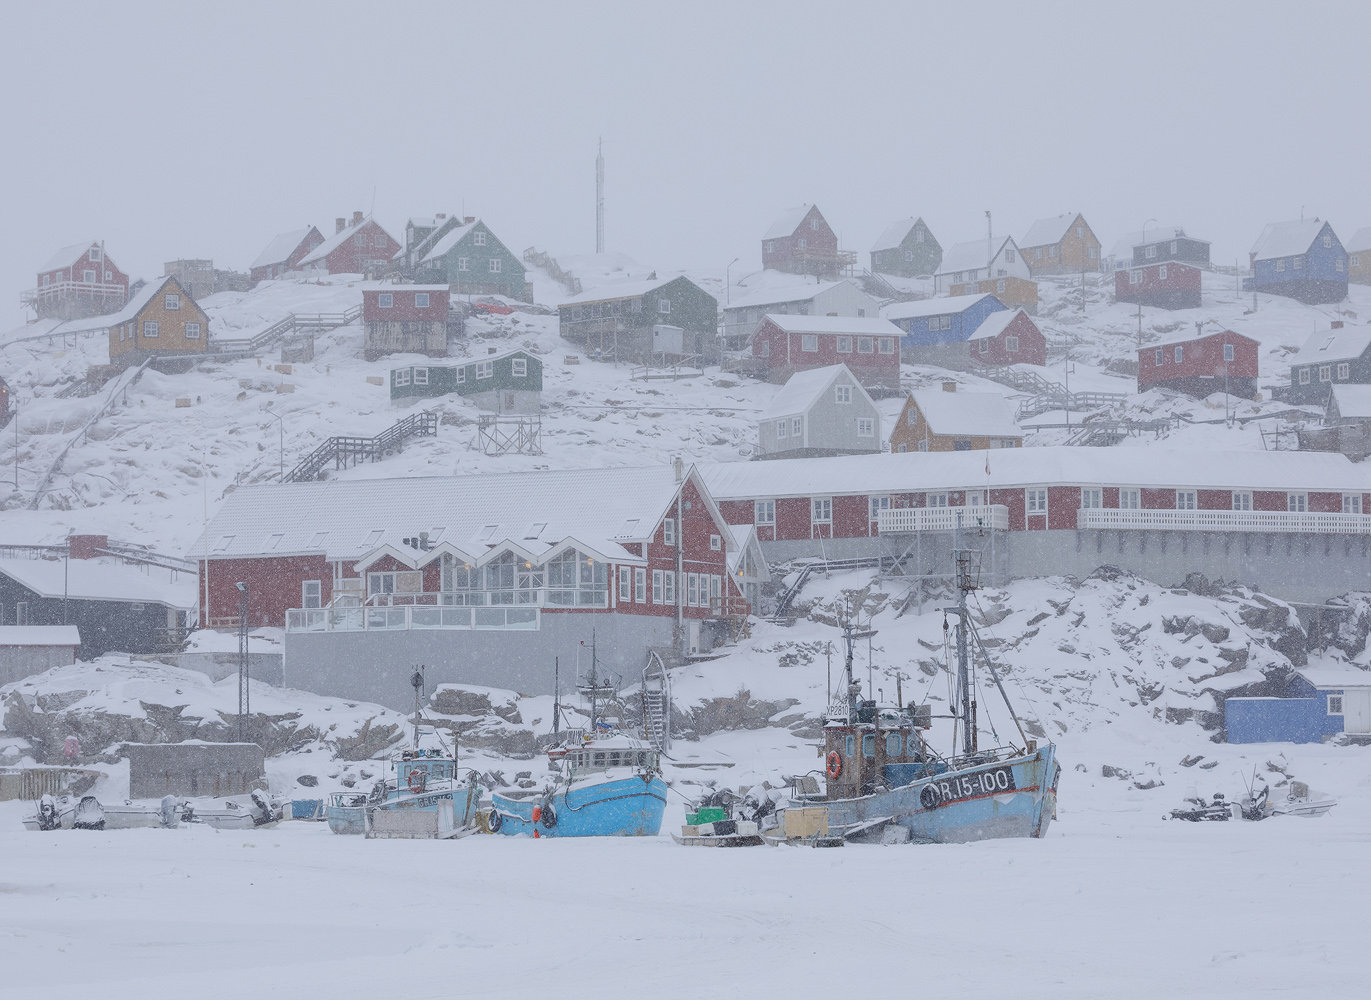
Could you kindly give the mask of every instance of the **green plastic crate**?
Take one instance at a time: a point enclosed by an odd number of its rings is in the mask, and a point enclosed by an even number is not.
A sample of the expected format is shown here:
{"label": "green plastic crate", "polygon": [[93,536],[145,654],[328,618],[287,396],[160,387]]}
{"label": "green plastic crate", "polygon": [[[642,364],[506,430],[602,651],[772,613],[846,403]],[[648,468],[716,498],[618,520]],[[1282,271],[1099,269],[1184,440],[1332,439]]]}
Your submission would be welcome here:
{"label": "green plastic crate", "polygon": [[698,810],[692,817],[688,816],[688,822],[692,825],[702,825],[727,820],[727,813],[725,809],[716,807],[709,807]]}

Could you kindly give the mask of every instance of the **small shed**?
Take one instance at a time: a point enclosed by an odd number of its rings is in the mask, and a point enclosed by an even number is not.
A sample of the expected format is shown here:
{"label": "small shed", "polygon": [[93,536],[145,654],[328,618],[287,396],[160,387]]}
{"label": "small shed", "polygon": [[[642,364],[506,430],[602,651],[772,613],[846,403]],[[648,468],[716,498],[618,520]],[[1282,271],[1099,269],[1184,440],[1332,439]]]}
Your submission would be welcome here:
{"label": "small shed", "polygon": [[875,403],[849,368],[842,363],[795,373],[777,393],[758,421],[758,458],[770,459],[878,453],[881,449],[881,419]]}
{"label": "small shed", "polygon": [[55,667],[71,665],[76,662],[76,652],[81,644],[79,629],[73,625],[34,625],[30,626],[0,626],[0,685],[7,684]]}
{"label": "small shed", "polygon": [[923,390],[912,393],[907,399],[890,437],[891,453],[965,451],[1022,447],[1022,433],[1014,419],[1013,412],[1007,400],[998,394],[957,391],[957,382],[944,382],[940,390]]}
{"label": "small shed", "polygon": [[254,743],[210,743],[196,740],[173,744],[124,744],[130,763],[130,799],[160,798],[166,795],[198,797],[221,797],[246,794],[256,789],[266,790],[263,748]]}
{"label": "small shed", "polygon": [[970,337],[967,344],[969,360],[975,365],[998,366],[1017,364],[1047,365],[1047,339],[1023,309],[997,311],[990,314]]}
{"label": "small shed", "polygon": [[1118,302],[1134,303],[1171,310],[1197,308],[1201,306],[1202,274],[1200,268],[1186,264],[1172,262],[1149,266],[1137,266],[1115,271],[1115,297]]}
{"label": "small shed", "polygon": [[1290,742],[1295,743],[1318,743],[1341,733],[1371,734],[1371,671],[1354,664],[1337,661],[1314,662],[1299,669],[1287,685],[1284,697],[1231,697],[1225,700],[1225,725],[1228,743]]}
{"label": "small shed", "polygon": [[1138,391],[1143,392],[1156,387],[1165,387],[1199,398],[1227,390],[1230,395],[1251,398],[1256,394],[1260,345],[1254,340],[1229,329],[1138,349]]}
{"label": "small shed", "polygon": [[907,277],[914,277],[935,274],[939,269],[943,254],[942,249],[922,218],[907,218],[891,223],[870,249],[870,270],[875,273]]}
{"label": "small shed", "polygon": [[1340,321],[1333,321],[1329,330],[1313,334],[1304,344],[1291,362],[1289,388],[1283,392],[1287,402],[1325,404],[1332,388],[1339,384],[1371,385],[1371,326],[1347,327]]}
{"label": "small shed", "polygon": [[449,290],[446,285],[395,285],[381,288],[363,290],[364,357],[370,362],[391,353],[417,353],[437,357],[446,357],[449,332],[453,319],[451,311]]}
{"label": "small shed", "polygon": [[1011,276],[987,278],[972,282],[954,283],[948,289],[951,297],[971,296],[991,293],[1008,309],[1021,308],[1030,316],[1037,316],[1039,301],[1039,288],[1037,282],[1026,278]]}

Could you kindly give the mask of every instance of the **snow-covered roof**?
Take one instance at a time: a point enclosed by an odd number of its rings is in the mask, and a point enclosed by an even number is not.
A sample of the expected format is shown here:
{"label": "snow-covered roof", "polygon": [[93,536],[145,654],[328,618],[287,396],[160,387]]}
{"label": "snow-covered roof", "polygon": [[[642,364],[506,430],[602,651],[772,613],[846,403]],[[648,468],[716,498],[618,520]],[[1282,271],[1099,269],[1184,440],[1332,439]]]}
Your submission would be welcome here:
{"label": "snow-covered roof", "polygon": [[895,221],[889,225],[871,248],[871,252],[875,252],[900,248],[910,232],[919,221],[917,217]]}
{"label": "snow-covered roof", "polygon": [[1079,213],[1072,212],[1049,218],[1035,221],[1018,245],[1022,247],[1029,248],[1059,243],[1066,235]]}
{"label": "snow-covered roof", "polygon": [[942,436],[954,434],[978,437],[1004,438],[1021,436],[1022,432],[1016,423],[1008,400],[998,393],[950,392],[937,389],[915,391],[910,395],[934,434]]}
{"label": "snow-covered roof", "polygon": [[984,299],[994,297],[987,293],[928,299],[907,302],[894,303],[882,309],[882,317],[888,320],[896,320],[959,313]]}
{"label": "snow-covered roof", "polygon": [[765,318],[782,330],[788,333],[843,334],[882,336],[901,336],[901,331],[886,319],[873,317],[854,317],[808,316],[784,314],[767,314]]}
{"label": "snow-covered roof", "polygon": [[469,232],[473,229],[478,221],[456,226],[443,235],[424,256],[422,264],[442,257]]}
{"label": "snow-covered roof", "polygon": [[[327,238],[309,254],[300,261],[301,265],[322,261],[330,254],[363,228],[367,223],[374,221],[370,215],[355,224],[346,225],[344,229]],[[377,227],[385,233],[384,228],[377,223]]]}
{"label": "snow-covered roof", "polygon": [[1332,388],[1332,397],[1336,404],[1338,415],[1343,418],[1371,419],[1371,385],[1335,384]]}
{"label": "snow-covered roof", "polygon": [[819,294],[846,282],[854,284],[849,278],[838,280],[806,284],[798,284],[788,287],[761,291],[731,301],[725,308],[729,310],[809,301]]}
{"label": "snow-covered roof", "polygon": [[[253,485],[230,493],[208,525],[210,559],[323,553],[328,560],[356,562],[383,550],[413,564],[425,563],[447,551],[475,561],[507,542],[537,558],[556,553],[568,540],[605,558],[637,560],[621,543],[647,541],[674,500],[678,486],[671,466],[653,466],[523,472],[485,475]],[[423,553],[403,545],[401,539],[427,531],[434,547]],[[187,548],[187,558],[204,558],[204,535]]]}
{"label": "snow-covered roof", "polygon": [[968,339],[973,341],[993,338],[1000,335],[1009,324],[1019,315],[1024,313],[1023,308],[999,310],[988,315]]}
{"label": "snow-covered roof", "polygon": [[787,210],[776,220],[763,236],[764,240],[784,237],[792,234],[808,214],[813,206],[809,204],[804,204]]}
{"label": "snow-covered roof", "polygon": [[66,246],[57,251],[46,263],[39,268],[39,273],[70,267],[77,261],[92,247],[99,245],[98,241],[87,241],[87,242]]}
{"label": "snow-covered roof", "polygon": [[56,334],[73,334],[106,330],[131,320],[159,293],[168,282],[174,279],[174,275],[165,275],[147,282],[133,295],[117,313],[93,316],[68,321],[52,332]]}
{"label": "snow-covered roof", "polygon": [[0,647],[31,646],[62,646],[75,647],[81,644],[78,627],[74,625],[50,625],[48,626],[0,626]]}
{"label": "snow-covered roof", "polygon": [[190,609],[196,605],[196,581],[188,574],[182,574],[179,583],[168,582],[169,571],[149,567],[146,573],[141,568],[114,561],[74,559],[64,561],[35,559],[2,559],[0,563],[0,572],[44,598],[61,598],[65,596],[74,599],[162,604],[177,609]]}
{"label": "snow-covered roof", "polygon": [[851,383],[871,402],[869,396],[844,363],[835,365],[795,372],[777,392],[762,413],[759,419],[763,421],[779,417],[806,413],[816,400],[822,396],[842,374],[846,374]]}
{"label": "snow-covered roof", "polygon": [[1313,662],[1313,657],[1307,666],[1295,669],[1297,673],[1317,688],[1321,689],[1371,686],[1371,670],[1363,669],[1353,664],[1337,661]]}
{"label": "snow-covered roof", "polygon": [[1317,218],[1306,220],[1299,220],[1268,224],[1251,248],[1256,260],[1262,260],[1300,255],[1307,252],[1326,223]]}
{"label": "snow-covered roof", "polygon": [[755,525],[751,523],[739,525],[728,525],[728,534],[733,538],[726,553],[726,561],[729,575],[736,580],[740,573],[741,565],[746,549],[753,546],[757,546],[755,553],[757,557],[753,563],[758,579],[765,583],[772,579],[768,564],[760,548]]}
{"label": "snow-covered roof", "polygon": [[1146,229],[1125,234],[1113,246],[1109,255],[1116,258],[1123,257],[1131,258],[1133,249],[1138,246],[1186,236],[1182,227],[1167,225],[1149,225]]}
{"label": "snow-covered roof", "polygon": [[676,279],[677,275],[662,279],[631,279],[603,284],[560,302],[558,307],[639,297],[663,286]]}
{"label": "snow-covered roof", "polygon": [[1023,487],[1049,484],[1181,488],[1301,490],[1363,492],[1371,488],[1371,470],[1336,453],[1253,451],[1231,452],[1176,450],[1151,446],[1143,462],[1135,449],[1050,446],[982,451],[885,454],[729,463],[698,466],[715,500],[841,494],[874,495],[942,489]]}
{"label": "snow-covered roof", "polygon": [[1371,344],[1371,326],[1345,327],[1318,332],[1308,339],[1290,362],[1294,365],[1356,359],[1360,357]]}
{"label": "snow-covered roof", "polygon": [[987,241],[983,239],[963,242],[955,244],[945,253],[937,272],[938,277],[961,271],[968,271],[988,268],[989,262],[999,257],[1006,244],[1012,243],[1012,238],[1005,237],[996,247],[993,253],[987,253]]}
{"label": "snow-covered roof", "polygon": [[315,227],[308,226],[302,229],[279,234],[273,239],[255,261],[251,264],[251,268],[265,267],[287,261],[294,250],[301,244]]}
{"label": "snow-covered roof", "polygon": [[1371,227],[1363,227],[1355,232],[1348,242],[1344,243],[1344,249],[1350,253],[1359,253],[1371,251]]}

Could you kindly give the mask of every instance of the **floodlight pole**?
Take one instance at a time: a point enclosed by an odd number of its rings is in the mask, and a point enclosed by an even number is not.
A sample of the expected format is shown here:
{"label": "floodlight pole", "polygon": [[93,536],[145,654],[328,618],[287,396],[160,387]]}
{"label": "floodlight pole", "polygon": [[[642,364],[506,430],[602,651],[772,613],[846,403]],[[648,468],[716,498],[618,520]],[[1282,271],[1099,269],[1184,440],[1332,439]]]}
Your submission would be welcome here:
{"label": "floodlight pole", "polygon": [[245,582],[239,582],[235,584],[240,593],[238,604],[239,614],[239,697],[238,724],[238,742],[245,742],[245,735],[248,714],[250,710],[249,685],[248,635],[249,585]]}

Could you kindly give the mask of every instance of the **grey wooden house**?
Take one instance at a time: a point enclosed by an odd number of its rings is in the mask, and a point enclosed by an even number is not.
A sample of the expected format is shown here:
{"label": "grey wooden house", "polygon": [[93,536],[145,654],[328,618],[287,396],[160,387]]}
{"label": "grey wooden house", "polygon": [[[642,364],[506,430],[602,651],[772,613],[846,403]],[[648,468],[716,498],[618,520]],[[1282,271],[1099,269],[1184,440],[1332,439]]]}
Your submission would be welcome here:
{"label": "grey wooden house", "polygon": [[1291,362],[1289,388],[1280,393],[1287,402],[1325,404],[1334,385],[1340,384],[1371,385],[1371,327],[1348,328],[1335,320],[1332,328],[1315,334],[1309,338]]}
{"label": "grey wooden house", "polygon": [[937,274],[943,255],[942,248],[921,218],[898,220],[887,227],[870,251],[871,272],[907,277]]}
{"label": "grey wooden house", "polygon": [[685,358],[717,359],[719,351],[717,300],[687,278],[658,279],[654,276],[647,280],[613,283],[580,294],[559,305],[560,334],[563,338],[583,346],[590,357],[600,360],[647,364],[654,360],[654,326],[665,325],[682,329],[681,355]]}
{"label": "grey wooden house", "polygon": [[882,449],[881,418],[874,401],[846,365],[841,364],[797,372],[780,389],[759,419],[757,457],[761,459],[811,457],[879,453]]}
{"label": "grey wooden house", "polygon": [[540,410],[543,371],[542,360],[529,352],[522,349],[470,360],[459,364],[438,366],[411,365],[392,369],[390,373],[390,394],[393,401],[416,398],[431,398],[453,393],[473,400],[480,409],[499,414],[537,414]]}

